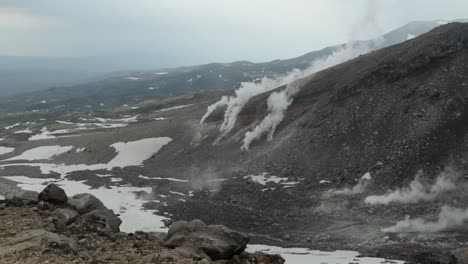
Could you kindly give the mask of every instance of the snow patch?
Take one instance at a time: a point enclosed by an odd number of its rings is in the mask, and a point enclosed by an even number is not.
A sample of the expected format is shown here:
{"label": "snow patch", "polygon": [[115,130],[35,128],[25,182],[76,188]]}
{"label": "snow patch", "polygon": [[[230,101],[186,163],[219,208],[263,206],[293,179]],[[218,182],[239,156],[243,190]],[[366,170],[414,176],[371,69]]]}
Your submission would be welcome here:
{"label": "snow patch", "polygon": [[22,124],[20,123],[16,123],[14,124],[9,126],[3,127],[7,130],[9,130]]}
{"label": "snow patch", "polygon": [[263,245],[247,245],[246,251],[250,253],[254,253],[258,251],[270,254],[280,254],[288,264],[307,264],[322,263],[345,264],[353,263],[358,264],[382,264],[387,263],[404,264],[404,261],[394,261],[390,262],[387,260],[379,258],[358,258],[359,254],[358,252],[350,251],[342,251],[328,252],[313,250],[302,248],[285,248]]}
{"label": "snow patch", "polygon": [[0,146],[0,155],[1,155],[13,152],[16,149],[14,148]]}
{"label": "snow patch", "polygon": [[117,213],[122,221],[120,228],[122,232],[134,232],[138,230],[147,231],[163,232],[167,231],[163,221],[167,217],[159,216],[154,214],[155,210],[145,210],[142,205],[147,201],[140,199],[138,193],[144,192],[147,195],[152,192],[152,187],[143,187],[113,186],[94,189],[80,181],[75,181],[64,179],[58,181],[55,179],[38,179],[21,176],[8,176],[4,178],[18,182],[18,186],[25,190],[40,192],[45,188],[45,185],[52,182],[64,189],[68,196],[72,196],[81,193],[90,193],[98,198],[110,209]]}
{"label": "snow patch", "polygon": [[83,147],[84,148],[76,148],[75,151],[76,153],[80,153],[85,151],[87,149]]}
{"label": "snow patch", "polygon": [[[46,163],[26,163],[4,164],[0,165],[0,167],[17,166],[35,166],[40,168],[42,174],[48,174],[52,172],[55,172],[60,174],[62,178],[69,173],[77,171],[90,170],[109,170],[115,167],[122,168],[128,166],[137,166],[142,165],[143,161],[155,154],[165,145],[169,143],[173,139],[165,137],[161,137],[159,138],[151,138],[130,142],[113,144],[113,146],[117,152],[117,156],[108,163],[106,164],[94,164],[90,165],[84,164],[76,164],[70,165]],[[41,149],[40,153],[33,153],[32,157],[36,159],[39,155],[41,159],[44,159],[43,149]],[[69,147],[71,151],[74,147]],[[18,157],[14,157],[13,159],[18,159]],[[140,146],[145,145],[144,148]],[[43,148],[42,146],[37,149]]]}
{"label": "snow patch", "polygon": [[36,160],[42,160],[51,159],[52,157],[60,155],[69,151],[74,148],[71,146],[62,146],[56,145],[54,146],[43,146],[27,150],[18,156],[7,159],[8,160],[27,160],[31,161]]}
{"label": "snow patch", "polygon": [[188,104],[186,105],[181,105],[167,108],[161,109],[155,112],[162,112],[178,109],[188,107],[193,105],[195,104]]}
{"label": "snow patch", "polygon": [[149,138],[131,142],[124,143],[122,142],[115,143],[111,145],[117,152],[117,156],[113,159],[106,165],[116,167],[124,167],[138,165],[142,164],[146,159],[150,158],[153,154],[157,152],[165,145],[172,141],[172,139],[167,137],[162,137],[158,138]]}
{"label": "snow patch", "polygon": [[154,180],[164,180],[176,182],[182,182],[187,183],[188,181],[189,180],[185,180],[174,178],[170,178],[154,177],[146,177],[148,176],[139,175],[138,177],[143,179]]}
{"label": "snow patch", "polygon": [[26,129],[22,130],[14,132],[14,134],[32,134],[33,132],[33,131],[29,129]]}
{"label": "snow patch", "polygon": [[244,179],[250,179],[253,181],[262,185],[266,185],[267,183],[272,182],[276,184],[286,185],[290,185],[289,186],[298,184],[301,182],[288,182],[289,178],[287,177],[279,177],[271,175],[267,174],[269,173],[264,172],[264,173],[257,175],[252,175],[244,176]]}
{"label": "snow patch", "polygon": [[41,133],[32,136],[27,139],[31,141],[40,140],[56,138],[56,136],[52,135],[52,133],[51,132],[47,130],[47,127],[43,127],[41,130]]}
{"label": "snow patch", "polygon": [[183,196],[185,196],[185,194],[183,193],[173,191],[169,191],[169,193],[178,195]]}
{"label": "snow patch", "polygon": [[[80,120],[87,121],[96,121],[102,123],[126,123],[139,121],[138,120],[139,115],[134,115],[136,116],[130,116],[123,118],[118,119],[106,118],[96,117],[88,119],[86,118],[80,118]],[[74,124],[72,123],[68,122],[70,123],[68,124]]]}

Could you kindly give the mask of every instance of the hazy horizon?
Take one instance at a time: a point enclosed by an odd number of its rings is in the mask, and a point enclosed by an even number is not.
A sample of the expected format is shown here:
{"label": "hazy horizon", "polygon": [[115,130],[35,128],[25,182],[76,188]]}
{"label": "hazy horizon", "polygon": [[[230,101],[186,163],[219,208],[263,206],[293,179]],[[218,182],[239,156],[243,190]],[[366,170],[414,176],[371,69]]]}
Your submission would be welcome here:
{"label": "hazy horizon", "polygon": [[272,1],[260,0],[254,2],[245,0],[235,1],[204,0],[198,1],[139,0],[133,1],[95,1],[87,0],[77,1],[41,0],[32,2],[24,0],[4,0],[0,5],[0,27],[5,33],[0,38],[0,56],[86,57],[139,57],[150,59],[159,67],[170,67],[242,60],[261,62],[294,57],[311,51],[346,42],[352,39],[368,39],[385,33],[412,21],[449,20],[467,17],[464,10],[468,10],[468,2],[460,0],[442,1],[431,0],[427,1],[379,0],[333,1],[315,0]]}

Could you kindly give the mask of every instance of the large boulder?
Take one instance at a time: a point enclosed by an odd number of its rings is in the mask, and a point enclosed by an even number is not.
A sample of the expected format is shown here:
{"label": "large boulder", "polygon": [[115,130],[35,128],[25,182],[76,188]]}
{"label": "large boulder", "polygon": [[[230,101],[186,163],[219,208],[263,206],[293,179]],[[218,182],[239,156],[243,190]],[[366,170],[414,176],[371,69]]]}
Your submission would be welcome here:
{"label": "large boulder", "polygon": [[249,253],[247,253],[243,252],[245,253],[235,256],[234,257],[232,262],[235,263],[246,263],[267,264],[285,264],[285,259],[281,257],[283,256],[277,254],[273,255],[266,254],[261,252]]}
{"label": "large boulder", "polygon": [[168,232],[165,243],[169,247],[190,247],[201,250],[207,254],[210,258],[214,260],[231,259],[234,255],[242,253],[245,249],[250,238],[245,234],[237,232],[221,225],[214,225],[208,226],[199,220],[194,220],[190,222],[182,221],[173,223]]}
{"label": "large boulder", "polygon": [[120,232],[120,226],[122,222],[114,213],[111,209],[101,209],[99,210],[95,210],[80,216],[77,220],[70,225],[68,229],[76,233],[92,232],[96,232],[107,235],[114,233]]}
{"label": "large boulder", "polygon": [[81,214],[85,214],[90,212],[96,210],[108,209],[98,198],[91,194],[87,193],[80,193],[82,194],[77,194],[70,198],[67,202],[70,206],[76,210]]}
{"label": "large boulder", "polygon": [[68,208],[59,208],[54,211],[52,215],[54,216],[57,222],[56,224],[59,229],[63,229],[74,221],[79,217],[79,213],[76,211],[72,209]]}
{"label": "large boulder", "polygon": [[29,230],[18,234],[14,237],[5,242],[0,245],[0,256],[6,254],[27,250],[57,250],[66,253],[71,253],[76,252],[77,247],[75,241],[68,238],[64,236],[41,229],[35,230]]}
{"label": "large boulder", "polygon": [[451,252],[451,255],[450,264],[468,264],[468,248],[461,248],[463,249],[458,249]]}
{"label": "large boulder", "polygon": [[68,199],[68,198],[64,190],[55,184],[49,184],[44,190],[39,193],[38,198],[39,200],[44,201],[45,201],[57,204],[61,204],[65,203]]}

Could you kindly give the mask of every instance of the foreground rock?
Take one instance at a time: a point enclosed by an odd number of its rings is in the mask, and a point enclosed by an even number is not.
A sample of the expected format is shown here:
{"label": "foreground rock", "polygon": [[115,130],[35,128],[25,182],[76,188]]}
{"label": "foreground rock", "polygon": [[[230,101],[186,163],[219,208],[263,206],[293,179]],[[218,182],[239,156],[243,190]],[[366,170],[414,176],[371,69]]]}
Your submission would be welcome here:
{"label": "foreground rock", "polygon": [[224,226],[218,225],[207,226],[201,220],[194,220],[190,222],[182,221],[174,223],[170,228],[167,236],[165,244],[170,247],[189,247],[199,249],[204,252],[214,260],[229,259],[233,257],[234,255],[242,253],[245,249],[249,240],[248,236],[230,229]]}
{"label": "foreground rock", "polygon": [[450,264],[468,264],[468,248],[464,248],[462,249],[458,249],[451,252],[451,257]]}
{"label": "foreground rock", "polygon": [[65,203],[68,199],[67,195],[66,195],[65,191],[55,184],[49,184],[43,191],[39,193],[38,199],[42,201],[46,201],[48,202],[60,204]]}
{"label": "foreground rock", "polygon": [[57,221],[56,223],[58,228],[61,229],[65,228],[67,226],[72,223],[79,217],[79,213],[76,211],[72,209],[68,208],[59,208],[54,211],[53,212],[53,216]]}
{"label": "foreground rock", "polygon": [[0,245],[0,256],[9,253],[20,252],[26,250],[32,250],[37,249],[41,250],[52,249],[57,249],[66,253],[76,252],[77,247],[75,241],[70,239],[65,236],[39,229],[40,230],[33,230],[25,231],[17,235],[8,241]]}
{"label": "foreground rock", "polygon": [[67,204],[69,205],[80,213],[83,214],[96,210],[108,209],[100,200],[93,195],[91,194],[85,193],[81,193],[83,194],[79,194],[75,195],[68,200]]}
{"label": "foreground rock", "polygon": [[0,201],[4,208],[0,212],[0,263],[61,263],[129,263],[208,264],[212,263],[227,264],[283,264],[284,260],[281,256],[258,253],[251,254],[243,252],[250,237],[223,226],[208,226],[199,220],[195,220],[191,222],[177,222],[172,225],[164,243],[160,233],[149,233],[138,231],[133,234],[122,233],[119,229],[121,220],[97,198],[89,194],[81,194],[73,196],[64,203],[63,194],[58,186],[48,186],[41,197],[41,202],[12,202],[8,200]]}
{"label": "foreground rock", "polygon": [[106,234],[108,235],[112,233],[120,232],[120,226],[122,222],[114,213],[111,209],[102,209],[100,210],[94,210],[79,217],[69,228],[72,229],[78,233],[83,231],[90,232],[97,232],[101,234]]}

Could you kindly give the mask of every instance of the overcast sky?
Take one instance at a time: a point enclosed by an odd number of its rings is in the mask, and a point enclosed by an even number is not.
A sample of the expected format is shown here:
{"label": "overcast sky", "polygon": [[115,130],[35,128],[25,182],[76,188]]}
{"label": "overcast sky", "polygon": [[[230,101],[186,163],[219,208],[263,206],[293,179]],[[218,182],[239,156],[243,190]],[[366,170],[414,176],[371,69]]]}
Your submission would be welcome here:
{"label": "overcast sky", "polygon": [[[367,38],[393,29],[413,20],[428,20],[464,18],[468,17],[468,0],[0,0],[0,55],[41,55],[64,56],[88,56],[121,54],[138,56],[149,55],[159,58],[169,66],[197,64],[211,62],[226,62],[238,60],[265,61],[292,57],[327,46],[345,42],[351,38]],[[364,22],[372,24],[369,31],[361,30]]]}

